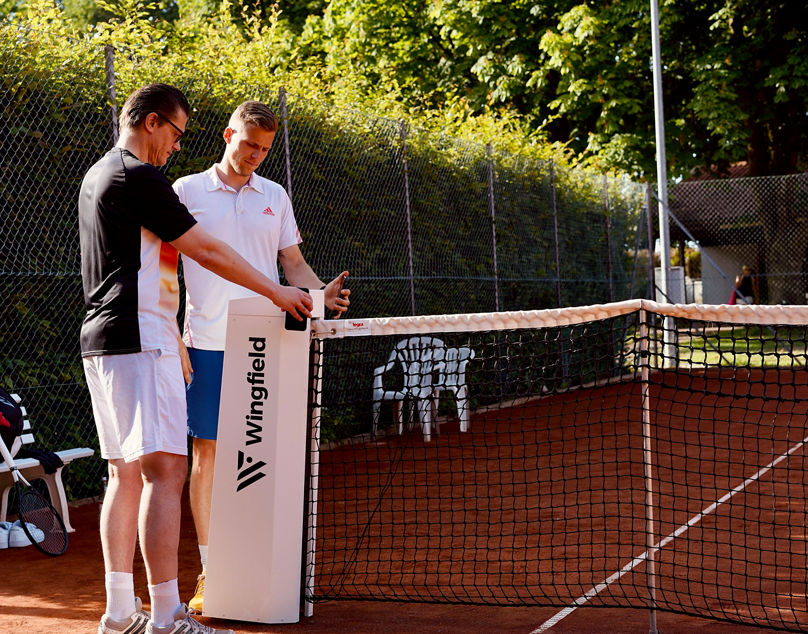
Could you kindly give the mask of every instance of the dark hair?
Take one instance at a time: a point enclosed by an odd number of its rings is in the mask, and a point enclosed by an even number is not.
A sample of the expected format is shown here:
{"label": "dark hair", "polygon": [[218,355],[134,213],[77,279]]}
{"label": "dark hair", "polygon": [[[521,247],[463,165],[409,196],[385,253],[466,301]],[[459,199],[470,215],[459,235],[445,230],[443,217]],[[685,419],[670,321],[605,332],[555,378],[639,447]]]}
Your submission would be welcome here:
{"label": "dark hair", "polygon": [[173,114],[182,109],[186,116],[190,114],[190,105],[183,93],[178,88],[162,83],[154,83],[139,88],[129,96],[124,105],[119,118],[119,123],[121,128],[135,129],[143,122],[150,113],[155,112],[164,119],[170,119]]}
{"label": "dark hair", "polygon": [[243,123],[254,125],[270,132],[276,132],[278,127],[277,117],[269,107],[258,101],[245,101],[238,106],[231,117],[231,120],[236,119]]}

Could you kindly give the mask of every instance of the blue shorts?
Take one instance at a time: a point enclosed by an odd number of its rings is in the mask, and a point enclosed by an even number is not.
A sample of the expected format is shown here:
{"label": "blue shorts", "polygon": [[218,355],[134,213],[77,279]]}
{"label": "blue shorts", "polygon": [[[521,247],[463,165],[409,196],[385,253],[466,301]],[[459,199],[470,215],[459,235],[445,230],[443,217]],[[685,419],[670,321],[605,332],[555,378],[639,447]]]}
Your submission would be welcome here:
{"label": "blue shorts", "polygon": [[189,436],[204,439],[216,440],[218,423],[224,352],[187,348],[193,370],[191,383],[186,385],[187,415],[187,432]]}

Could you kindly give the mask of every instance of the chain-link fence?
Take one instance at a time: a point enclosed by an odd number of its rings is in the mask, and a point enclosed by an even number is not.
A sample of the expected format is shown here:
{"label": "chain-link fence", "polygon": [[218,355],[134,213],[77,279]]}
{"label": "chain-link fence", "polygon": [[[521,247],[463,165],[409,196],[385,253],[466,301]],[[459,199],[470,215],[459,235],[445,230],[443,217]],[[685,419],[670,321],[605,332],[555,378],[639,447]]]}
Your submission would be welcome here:
{"label": "chain-link fence", "polygon": [[726,303],[732,294],[736,277],[746,265],[754,271],[756,301],[763,304],[805,304],[808,300],[808,174],[797,175],[689,181],[673,185],[670,190],[671,240],[698,244],[701,254],[702,292],[704,304]]}
{"label": "chain-link fence", "polygon": [[[183,148],[166,169],[170,178],[206,169],[220,158],[223,149],[222,132],[235,105],[248,98],[261,99],[277,111],[282,122],[272,151],[258,172],[286,186],[292,197],[307,259],[322,279],[329,279],[345,268],[351,270],[352,315],[369,316],[531,309],[602,302],[646,295],[648,275],[644,191],[632,182],[503,153],[493,147],[432,135],[404,123],[355,110],[333,109],[304,97],[256,86],[230,84],[220,91],[218,80],[201,69],[166,68],[163,60],[142,59],[131,53],[93,48],[87,40],[71,42],[70,55],[50,60],[35,33],[6,27],[0,29],[0,136],[3,146],[0,175],[4,245],[0,261],[4,301],[0,307],[3,383],[23,396],[42,446],[54,450],[75,446],[98,446],[79,356],[78,339],[83,310],[76,203],[83,174],[115,142],[115,113],[131,89],[154,80],[169,81],[185,91],[193,107]],[[65,480],[70,498],[98,495],[105,464],[98,458],[71,463]]]}

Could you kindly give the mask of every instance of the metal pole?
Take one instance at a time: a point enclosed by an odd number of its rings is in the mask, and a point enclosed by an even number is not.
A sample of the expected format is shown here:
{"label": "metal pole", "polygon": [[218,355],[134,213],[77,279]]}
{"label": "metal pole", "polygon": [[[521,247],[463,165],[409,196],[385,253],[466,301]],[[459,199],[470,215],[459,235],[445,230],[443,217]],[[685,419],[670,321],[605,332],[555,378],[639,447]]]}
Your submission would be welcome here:
{"label": "metal pole", "polygon": [[284,87],[279,88],[279,101],[283,131],[283,139],[285,160],[286,172],[286,188],[290,201],[293,200],[291,167],[289,135],[289,126],[287,104],[287,94]]}
{"label": "metal pole", "polygon": [[[659,200],[659,214],[661,262],[661,287],[663,288],[666,301],[670,302],[671,294],[670,281],[670,247],[668,213],[667,175],[665,145],[664,119],[661,74],[658,4],[657,0],[651,0],[653,72],[655,105],[655,127],[657,154],[657,176]],[[675,363],[676,349],[674,345],[675,327],[673,317],[663,317],[663,364],[667,367]]]}
{"label": "metal pole", "polygon": [[491,216],[492,238],[493,264],[495,299],[495,312],[500,310],[498,279],[497,252],[496,227],[496,221],[494,199],[494,176],[492,152],[490,142],[486,147],[488,162],[489,207]]}
{"label": "metal pole", "polygon": [[639,260],[639,254],[644,211],[641,207],[636,228],[635,238],[634,261],[632,269],[628,298],[633,299],[637,269],[637,264]]}
{"label": "metal pole", "polygon": [[553,227],[554,249],[556,276],[556,285],[557,307],[562,307],[561,281],[560,266],[560,253],[559,244],[558,225],[557,204],[556,187],[554,173],[554,164],[551,160],[550,165],[551,195],[553,214]]}
{"label": "metal pole", "polygon": [[609,302],[614,302],[613,274],[613,268],[610,237],[610,212],[608,190],[608,181],[607,176],[604,172],[603,177],[603,193],[604,215],[604,228],[607,256],[607,269],[609,297]]}
{"label": "metal pole", "polygon": [[109,98],[109,102],[111,119],[111,129],[113,142],[113,146],[117,145],[119,134],[117,110],[117,101],[115,89],[114,54],[114,47],[109,44],[105,46],[105,65],[106,85]]}
{"label": "metal pole", "polygon": [[657,180],[659,199],[659,234],[661,254],[661,276],[660,285],[666,297],[670,297],[669,281],[670,275],[670,249],[669,230],[667,213],[668,203],[666,158],[661,68],[660,55],[659,23],[658,4],[657,0],[650,0],[652,27],[652,40],[655,128],[656,146]]}
{"label": "metal pole", "polygon": [[416,315],[414,285],[414,265],[412,239],[411,208],[409,190],[408,170],[406,136],[406,125],[403,119],[400,123],[400,131],[402,142],[402,155],[404,183],[405,206],[407,225],[407,248],[411,311],[411,315]]}
{"label": "metal pole", "polygon": [[649,274],[649,284],[647,294],[647,299],[656,300],[656,286],[655,275],[653,239],[653,227],[651,209],[652,211],[652,197],[650,184],[646,182],[646,216],[648,236]]}

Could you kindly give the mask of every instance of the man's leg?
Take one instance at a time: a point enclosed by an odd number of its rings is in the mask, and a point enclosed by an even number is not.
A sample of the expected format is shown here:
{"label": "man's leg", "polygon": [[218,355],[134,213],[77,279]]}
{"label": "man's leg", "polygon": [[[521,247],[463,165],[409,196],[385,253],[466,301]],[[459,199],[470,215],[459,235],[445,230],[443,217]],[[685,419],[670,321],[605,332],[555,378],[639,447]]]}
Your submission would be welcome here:
{"label": "man's leg", "polygon": [[159,626],[174,622],[174,616],[181,605],[177,588],[179,536],[180,532],[181,494],[185,479],[187,464],[187,456],[162,452],[155,452],[139,458],[143,481],[139,518],[140,546],[144,558],[152,603],[152,621]]}
{"label": "man's leg", "polygon": [[216,441],[202,438],[193,438],[193,461],[190,479],[190,502],[197,534],[199,546],[208,546],[210,515],[216,445]]}
{"label": "man's leg", "polygon": [[120,459],[111,459],[109,463],[109,476],[108,485],[102,506],[100,527],[102,547],[106,572],[123,572],[132,573],[135,547],[137,538],[138,516],[142,487],[140,467],[138,462],[127,463]]}
{"label": "man's leg", "polygon": [[190,348],[188,352],[191,364],[194,369],[191,381],[186,390],[188,434],[193,437],[193,456],[190,483],[190,501],[197,534],[202,571],[198,578],[197,586],[193,597],[188,604],[193,611],[202,612],[203,606],[213,480],[223,361],[224,352]]}
{"label": "man's leg", "polygon": [[114,384],[119,375],[117,366],[126,364],[131,357],[123,355],[112,361],[112,367],[107,367],[108,359],[102,356],[84,358],[83,363],[91,397],[101,453],[108,461],[108,484],[101,510],[100,533],[105,570],[104,584],[106,593],[106,607],[98,629],[99,634],[114,634],[120,632],[139,634],[144,633],[150,616],[141,610],[141,601],[134,596],[133,560],[137,538],[137,524],[142,485],[140,469],[137,462],[126,463],[122,458],[120,442]]}
{"label": "man's leg", "polygon": [[108,484],[101,510],[100,531],[105,568],[106,610],[98,631],[105,634],[111,632],[144,632],[148,618],[146,613],[139,612],[140,604],[134,596],[133,561],[137,536],[138,513],[142,487],[140,468],[137,462],[127,463],[120,459],[111,459],[108,463]]}
{"label": "man's leg", "polygon": [[213,439],[193,438],[193,458],[190,481],[190,502],[198,539],[202,569],[193,598],[189,602],[189,607],[196,612],[202,612],[203,608],[205,580],[209,534],[210,516],[216,443]]}

